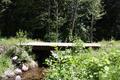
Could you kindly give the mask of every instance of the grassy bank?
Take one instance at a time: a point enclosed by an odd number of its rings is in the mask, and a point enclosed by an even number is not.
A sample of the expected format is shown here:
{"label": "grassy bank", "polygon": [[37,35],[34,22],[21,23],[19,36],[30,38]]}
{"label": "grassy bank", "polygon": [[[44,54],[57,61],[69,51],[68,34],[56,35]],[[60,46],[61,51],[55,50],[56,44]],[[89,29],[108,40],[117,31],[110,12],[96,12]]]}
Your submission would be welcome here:
{"label": "grassy bank", "polygon": [[10,56],[15,55],[17,55],[22,59],[20,60],[25,59],[30,59],[30,58],[27,52],[29,50],[25,50],[23,46],[23,48],[17,45],[18,44],[23,42],[27,42],[32,40],[25,38],[8,38],[10,39],[4,38],[0,38],[0,76],[3,74],[6,69],[14,67],[13,66],[11,58],[13,58]]}

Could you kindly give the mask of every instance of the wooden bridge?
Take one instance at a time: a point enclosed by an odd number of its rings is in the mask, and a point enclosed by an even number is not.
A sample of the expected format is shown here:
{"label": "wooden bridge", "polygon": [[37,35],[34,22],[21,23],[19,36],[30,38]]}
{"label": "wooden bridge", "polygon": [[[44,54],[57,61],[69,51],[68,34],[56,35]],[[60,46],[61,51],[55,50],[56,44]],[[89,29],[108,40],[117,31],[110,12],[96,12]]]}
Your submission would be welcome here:
{"label": "wooden bridge", "polygon": [[[30,42],[21,44],[18,45],[25,46],[32,46],[32,50],[34,54],[35,52],[37,63],[38,61],[39,66],[44,65],[43,62],[44,64],[45,59],[49,57],[51,55],[56,58],[56,54],[57,55],[55,51],[54,53],[55,47],[56,47],[60,49],[61,50],[65,50],[67,48],[71,48],[79,46],[82,46],[80,45],[76,45],[73,43],[62,43],[48,42]],[[84,43],[83,46],[83,48],[90,48],[88,47],[95,48],[99,48],[102,46],[98,43]]]}
{"label": "wooden bridge", "polygon": [[[27,42],[27,43],[22,43],[22,44],[19,44],[23,46],[32,46],[33,47],[33,49],[38,49],[38,50],[54,50],[55,49],[55,47],[61,48],[59,49],[72,48],[72,47],[76,47],[80,45],[77,45],[73,43],[61,43],[61,42],[56,43],[56,42]],[[101,47],[101,44],[98,43],[83,43],[83,46],[84,48],[90,48],[91,47],[91,48],[100,48]],[[80,46],[81,46],[81,45]]]}

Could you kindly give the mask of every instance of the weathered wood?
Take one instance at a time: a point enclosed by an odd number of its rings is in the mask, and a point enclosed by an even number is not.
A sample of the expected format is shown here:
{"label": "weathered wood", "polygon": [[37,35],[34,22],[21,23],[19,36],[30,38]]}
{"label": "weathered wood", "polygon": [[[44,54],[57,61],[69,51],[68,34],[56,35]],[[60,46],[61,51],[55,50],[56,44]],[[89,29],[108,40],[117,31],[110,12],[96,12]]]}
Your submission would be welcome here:
{"label": "weathered wood", "polygon": [[86,47],[99,48],[101,47],[101,44],[99,43],[84,43],[83,46]]}
{"label": "weathered wood", "polygon": [[[44,50],[52,50],[56,47],[61,48],[67,48],[79,46],[80,45],[76,45],[73,43],[62,43],[48,42],[27,42],[29,43],[24,43],[19,45],[26,46],[31,46],[35,49]],[[90,48],[88,47],[95,48],[99,48],[102,46],[98,43],[84,43],[83,46],[85,48]]]}
{"label": "weathered wood", "polygon": [[68,46],[71,47],[75,45],[72,43],[61,43],[49,42],[27,42],[29,43],[24,43],[19,45],[28,46],[43,46],[41,47],[50,46],[56,47],[59,46],[57,47],[61,46],[66,47]]}

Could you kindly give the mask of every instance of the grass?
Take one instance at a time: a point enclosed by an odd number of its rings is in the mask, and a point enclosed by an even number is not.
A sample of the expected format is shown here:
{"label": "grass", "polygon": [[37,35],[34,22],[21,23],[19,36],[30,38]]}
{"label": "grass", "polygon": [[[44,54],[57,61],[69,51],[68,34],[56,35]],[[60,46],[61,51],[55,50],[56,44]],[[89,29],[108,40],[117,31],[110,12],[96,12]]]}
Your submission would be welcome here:
{"label": "grass", "polygon": [[2,75],[6,69],[11,67],[12,65],[11,59],[8,57],[4,55],[0,55],[0,75]]}
{"label": "grass", "polygon": [[33,41],[31,39],[23,38],[8,38],[10,39],[4,38],[0,38],[0,45],[15,45],[21,42],[26,42]]}

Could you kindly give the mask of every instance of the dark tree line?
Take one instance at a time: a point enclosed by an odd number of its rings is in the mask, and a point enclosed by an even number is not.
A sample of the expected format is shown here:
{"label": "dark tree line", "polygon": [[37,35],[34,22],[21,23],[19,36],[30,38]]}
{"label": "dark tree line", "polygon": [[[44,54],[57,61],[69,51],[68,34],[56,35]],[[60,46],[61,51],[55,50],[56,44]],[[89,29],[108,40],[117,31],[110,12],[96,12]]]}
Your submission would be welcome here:
{"label": "dark tree line", "polygon": [[106,16],[105,14],[102,19],[97,22],[96,26],[96,30],[98,30],[94,33],[96,38],[96,39],[100,40],[104,39],[108,40],[113,39],[120,40],[120,1],[118,0],[103,0],[105,5],[104,8],[106,12]]}
{"label": "dark tree line", "polygon": [[[112,37],[118,38],[119,35],[118,35],[120,31],[117,24],[119,23],[119,19],[117,16],[119,16],[119,10],[115,8],[120,5],[117,4],[117,0],[102,0],[104,1],[98,0],[1,0],[0,3],[0,35],[4,37],[6,37],[15,36],[17,31],[22,30],[27,31],[29,35],[27,36],[34,38],[39,38],[45,41],[72,41],[74,37],[80,37],[82,40],[87,41],[96,41],[100,40],[104,38],[109,39]],[[114,6],[110,4],[114,3]],[[104,9],[103,5],[104,7],[105,5],[105,11]],[[106,15],[105,13],[106,11]],[[103,15],[103,19],[102,17]]]}

